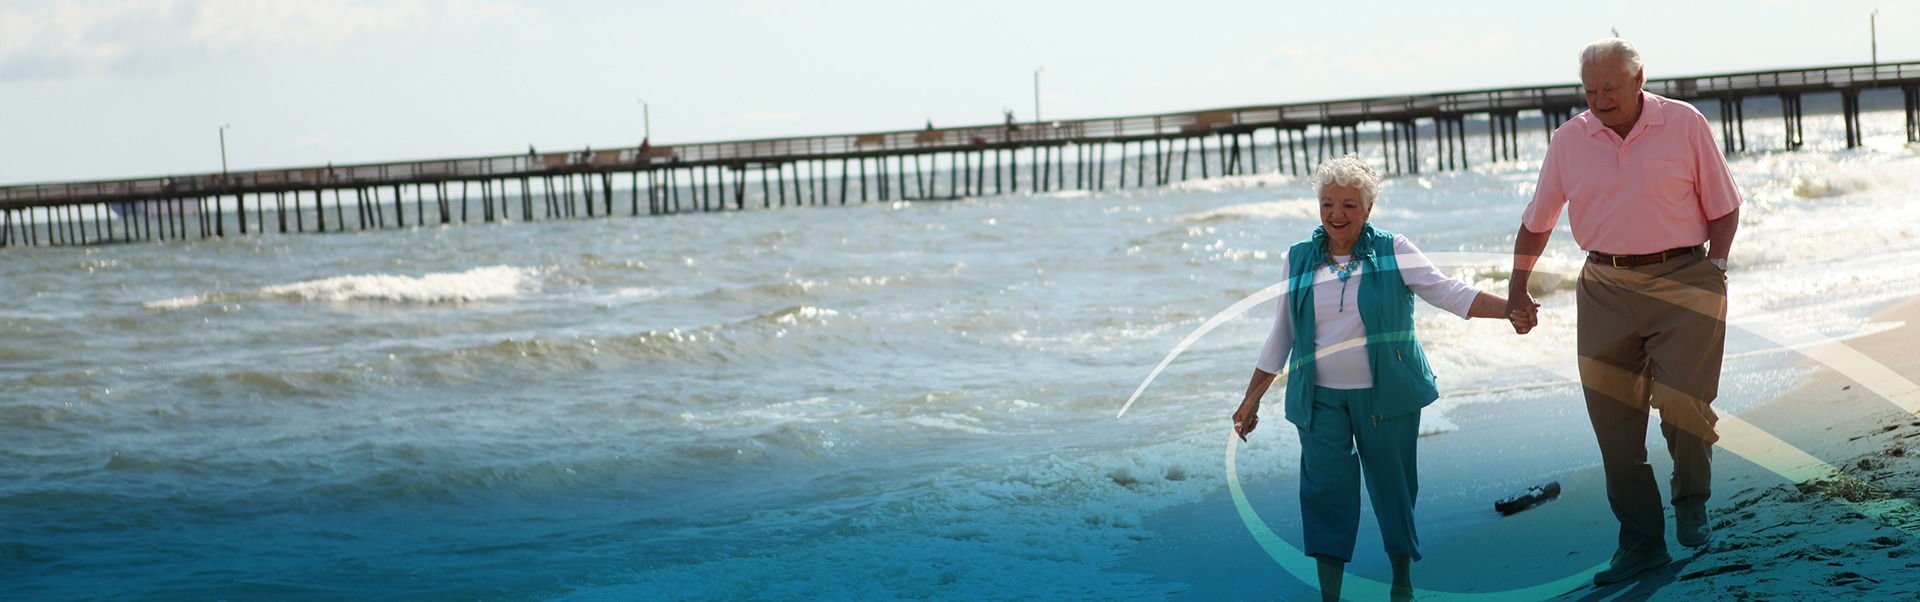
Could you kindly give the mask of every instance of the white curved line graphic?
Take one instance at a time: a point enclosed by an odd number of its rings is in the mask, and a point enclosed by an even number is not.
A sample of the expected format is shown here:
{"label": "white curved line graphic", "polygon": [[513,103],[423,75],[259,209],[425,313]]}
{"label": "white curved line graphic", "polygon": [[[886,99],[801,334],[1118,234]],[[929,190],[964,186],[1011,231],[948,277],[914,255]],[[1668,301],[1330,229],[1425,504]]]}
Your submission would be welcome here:
{"label": "white curved line graphic", "polygon": [[[1851,379],[1912,415],[1920,416],[1920,385],[1830,336],[1818,333],[1778,314],[1755,307],[1741,307],[1741,313],[1749,318],[1727,322],[1807,357]],[[1832,465],[1734,415],[1724,415],[1718,421],[1719,445],[1797,484],[1823,479],[1850,480],[1878,492]],[[1224,459],[1230,492],[1242,521],[1264,551],[1281,567],[1305,584],[1317,583],[1317,563],[1272,532],[1251,506],[1242,489],[1234,463],[1238,440],[1230,430]],[[1120,418],[1170,363],[1206,334],[1254,306],[1278,297],[1289,283],[1282,282],[1257,291],[1213,316],[1187,336],[1154,368],[1119,411]],[[1508,591],[1474,593],[1416,590],[1421,600],[1535,600],[1566,593],[1590,582],[1592,575],[1605,567],[1604,563],[1547,583]],[[1920,523],[1902,524],[1897,515],[1919,512],[1911,503],[1894,497],[1860,503],[1829,495],[1831,499],[1920,539]],[[1480,252],[1444,252],[1427,254],[1434,266],[1496,265],[1511,258],[1508,254]],[[1370,598],[1387,598],[1390,584],[1347,573],[1343,592]],[[1527,363],[1573,382],[1580,382],[1577,370],[1531,361]],[[1579,274],[1537,265],[1534,271],[1574,278]],[[1728,298],[1728,316],[1733,315],[1732,298]],[[1284,373],[1277,380],[1284,383]]]}

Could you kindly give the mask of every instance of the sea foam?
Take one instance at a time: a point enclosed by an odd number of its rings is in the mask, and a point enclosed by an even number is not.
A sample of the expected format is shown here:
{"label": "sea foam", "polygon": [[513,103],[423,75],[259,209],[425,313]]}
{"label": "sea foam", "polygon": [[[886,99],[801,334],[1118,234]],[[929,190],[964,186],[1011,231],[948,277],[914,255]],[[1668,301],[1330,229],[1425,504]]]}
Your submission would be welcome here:
{"label": "sea foam", "polygon": [[222,301],[250,299],[274,299],[294,301],[341,302],[377,302],[407,304],[455,304],[511,298],[532,286],[538,270],[506,266],[489,266],[458,272],[441,272],[415,276],[380,274],[343,276],[264,287],[245,294],[207,293],[148,302],[143,305],[150,309],[174,310]]}

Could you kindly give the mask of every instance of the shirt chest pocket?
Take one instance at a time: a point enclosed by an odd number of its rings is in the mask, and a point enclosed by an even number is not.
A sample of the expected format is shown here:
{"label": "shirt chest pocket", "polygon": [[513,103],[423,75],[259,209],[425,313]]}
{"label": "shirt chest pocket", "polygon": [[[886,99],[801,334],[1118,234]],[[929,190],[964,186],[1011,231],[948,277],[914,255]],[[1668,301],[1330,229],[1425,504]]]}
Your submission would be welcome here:
{"label": "shirt chest pocket", "polygon": [[1691,170],[1683,163],[1672,161],[1642,161],[1641,168],[1642,192],[1653,200],[1669,202],[1681,202],[1693,200],[1695,195],[1695,181]]}

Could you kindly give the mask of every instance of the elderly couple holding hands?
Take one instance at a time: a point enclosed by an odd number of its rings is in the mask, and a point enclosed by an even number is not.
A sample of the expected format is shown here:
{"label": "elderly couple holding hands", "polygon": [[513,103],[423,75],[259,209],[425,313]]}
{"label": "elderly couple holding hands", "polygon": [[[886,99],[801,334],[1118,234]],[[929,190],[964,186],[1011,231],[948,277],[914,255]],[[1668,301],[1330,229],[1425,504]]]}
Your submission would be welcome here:
{"label": "elderly couple holding hands", "polygon": [[1418,488],[1416,443],[1421,409],[1439,397],[1434,377],[1414,332],[1413,297],[1464,318],[1506,318],[1521,335],[1538,325],[1537,305],[1527,291],[1528,278],[1563,209],[1568,209],[1574,240],[1588,253],[1577,286],[1577,354],[1587,410],[1601,451],[1608,500],[1619,525],[1618,547],[1608,568],[1593,576],[1597,584],[1613,583],[1668,563],[1665,511],[1644,442],[1651,408],[1658,410],[1674,468],[1670,487],[1677,542],[1698,547],[1710,540],[1707,510],[1717,391],[1725,332],[1726,260],[1738,222],[1740,195],[1705,118],[1691,105],[1642,91],[1645,75],[1640,54],[1625,40],[1606,38],[1590,44],[1580,55],[1580,77],[1589,108],[1555,130],[1517,236],[1507,297],[1479,290],[1441,274],[1408,238],[1368,223],[1381,186],[1377,173],[1353,155],[1321,164],[1314,177],[1322,224],[1286,254],[1287,289],[1233,425],[1243,439],[1259,425],[1260,401],[1278,374],[1286,374],[1283,417],[1298,429],[1301,445],[1300,498],[1306,554],[1317,558],[1322,597],[1335,601],[1355,545],[1363,474],[1392,568],[1394,600],[1413,599],[1409,564],[1421,557],[1413,513]]}

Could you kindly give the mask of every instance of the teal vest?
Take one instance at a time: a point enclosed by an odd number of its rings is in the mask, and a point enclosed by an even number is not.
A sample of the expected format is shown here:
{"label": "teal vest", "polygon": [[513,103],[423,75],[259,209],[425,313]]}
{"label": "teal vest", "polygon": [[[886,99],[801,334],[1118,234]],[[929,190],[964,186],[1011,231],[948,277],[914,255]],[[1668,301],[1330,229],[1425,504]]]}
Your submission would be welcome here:
{"label": "teal vest", "polygon": [[[1366,225],[1353,249],[1354,258],[1361,263],[1357,305],[1367,338],[1365,346],[1373,378],[1374,408],[1367,413],[1383,418],[1416,412],[1438,399],[1437,387],[1429,363],[1415,335],[1413,320],[1413,293],[1402,280],[1393,245],[1394,233]],[[1285,419],[1303,428],[1308,426],[1315,379],[1315,308],[1311,285],[1316,271],[1329,265],[1325,228],[1316,228],[1311,237],[1293,245],[1289,253],[1290,278],[1288,298],[1294,330],[1294,345],[1285,370],[1287,379]]]}

